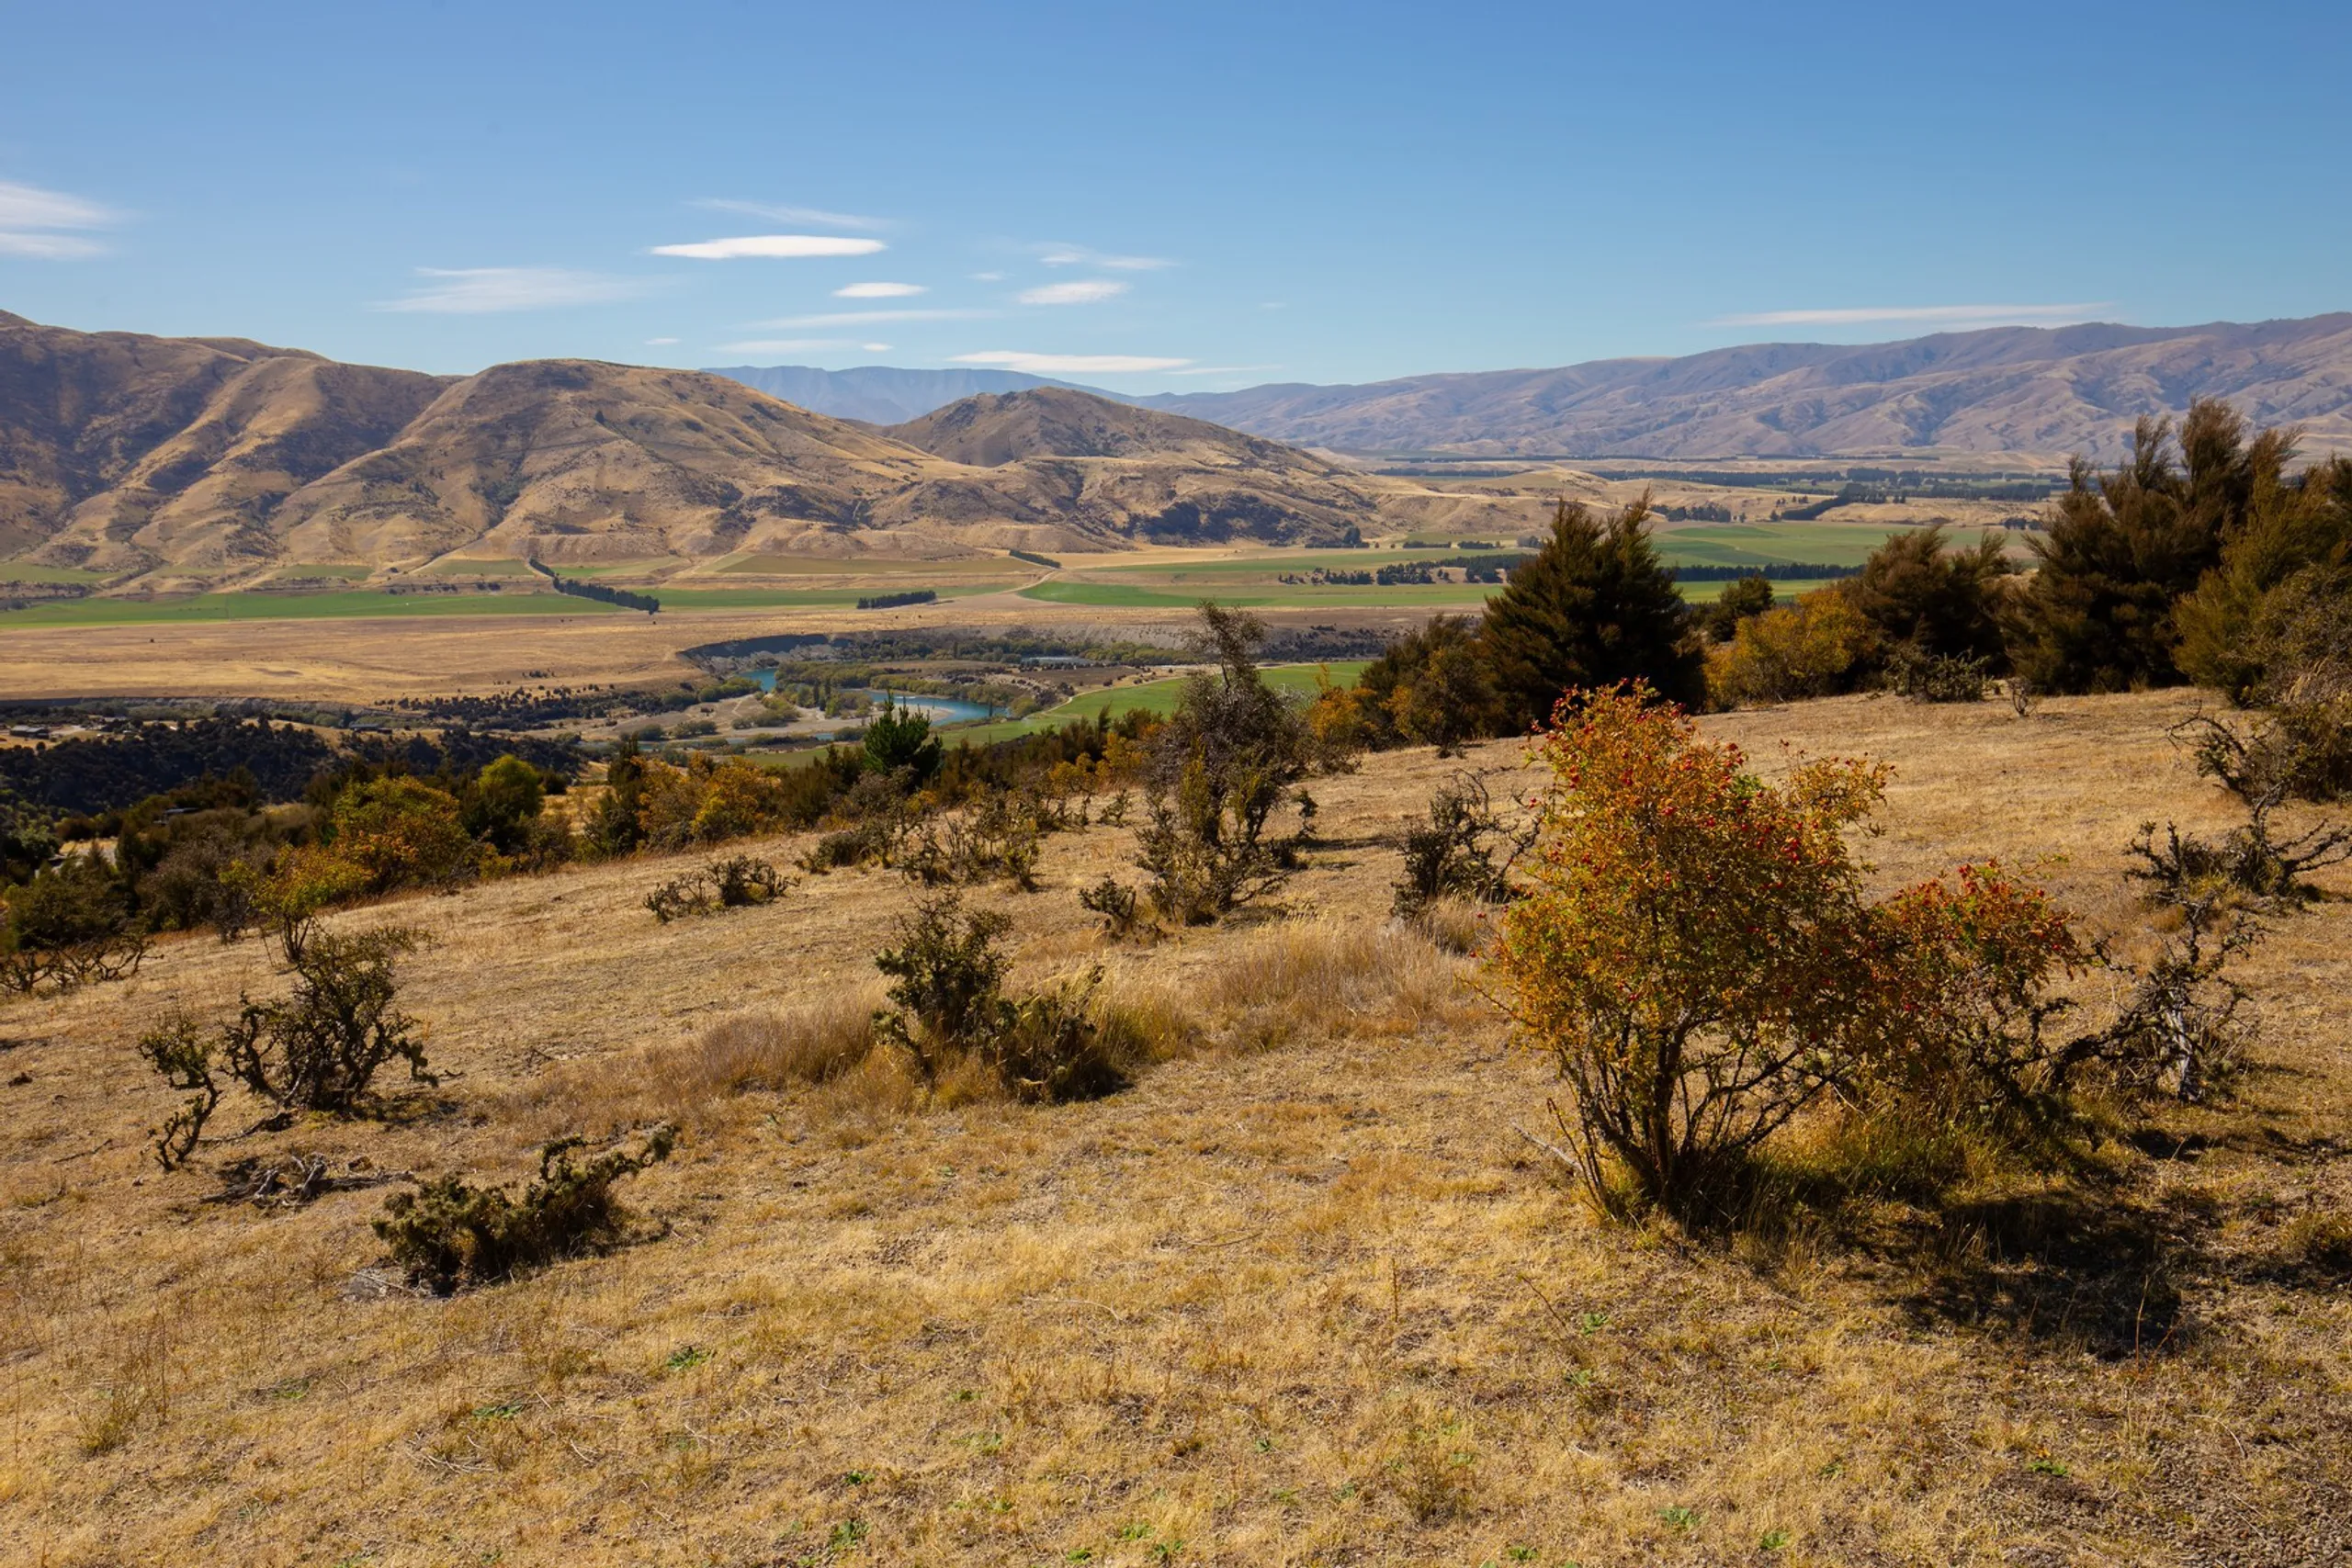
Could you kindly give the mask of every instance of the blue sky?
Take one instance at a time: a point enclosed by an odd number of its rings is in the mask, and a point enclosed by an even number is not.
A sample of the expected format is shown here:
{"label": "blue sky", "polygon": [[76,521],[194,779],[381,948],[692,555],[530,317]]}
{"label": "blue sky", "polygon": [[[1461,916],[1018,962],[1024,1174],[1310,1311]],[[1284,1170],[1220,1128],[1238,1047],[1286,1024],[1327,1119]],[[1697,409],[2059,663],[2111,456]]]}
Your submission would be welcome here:
{"label": "blue sky", "polygon": [[0,308],[74,328],[254,337],[351,359],[452,372],[541,355],[665,364],[1000,365],[1141,391],[1550,365],[1773,339],[1871,341],[1999,321],[2250,320],[2352,309],[2350,7],[2339,4],[1549,5],[730,4],[73,5],[0,0]]}

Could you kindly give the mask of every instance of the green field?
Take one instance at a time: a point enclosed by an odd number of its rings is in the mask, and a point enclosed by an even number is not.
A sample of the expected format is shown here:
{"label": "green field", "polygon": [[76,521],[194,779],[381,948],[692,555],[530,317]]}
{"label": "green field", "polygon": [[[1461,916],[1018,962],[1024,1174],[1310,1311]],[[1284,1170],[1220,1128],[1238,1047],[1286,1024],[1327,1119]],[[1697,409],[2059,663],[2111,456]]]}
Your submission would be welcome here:
{"label": "green field", "polygon": [[[1784,603],[1797,596],[1834,585],[1842,579],[1769,579],[1777,602]],[[1723,581],[1678,583],[1678,590],[1686,602],[1699,604],[1711,604],[1719,599],[1729,583]]]}
{"label": "green field", "polygon": [[[645,591],[654,593],[664,609],[748,609],[797,606],[854,606],[861,597],[870,597],[895,590],[867,589],[820,589],[799,590],[748,588],[699,589],[676,589],[656,586]],[[988,584],[945,587],[935,589],[942,601],[995,591]]]}
{"label": "green field", "polygon": [[[1185,682],[1181,677],[1086,692],[1068,702],[1021,719],[994,721],[942,730],[943,738],[952,742],[967,741],[977,745],[1042,732],[1075,722],[1091,721],[1106,711],[1114,716],[1137,710],[1163,715],[1172,711]],[[1278,691],[1309,696],[1317,690],[1318,672],[1328,669],[1332,682],[1344,687],[1354,684],[1369,660],[1344,660],[1323,665],[1304,664],[1270,667],[1264,672],[1268,685]]]}
{"label": "green field", "polygon": [[1207,583],[1191,592],[1114,583],[1051,581],[1022,591],[1022,596],[1046,603],[1113,607],[1189,607],[1204,597],[1215,597],[1220,604],[1239,607],[1306,607],[1351,605],[1400,605],[1464,606],[1479,604],[1500,589],[1495,584],[1453,584],[1340,587],[1274,584],[1245,584],[1229,591]]}
{"label": "green field", "polygon": [[314,563],[282,567],[271,574],[269,581],[278,583],[330,581],[363,581],[371,575],[372,569],[363,564],[336,563]]}
{"label": "green field", "polygon": [[1320,569],[1331,570],[1373,570],[1380,567],[1444,559],[1462,555],[1490,557],[1528,553],[1512,547],[1488,551],[1468,551],[1448,548],[1329,550],[1262,555],[1226,560],[1088,569],[1088,576],[1166,582],[1211,581],[1249,577],[1272,579],[1283,573],[1300,573]]}
{"label": "green field", "polygon": [[526,561],[514,558],[478,558],[446,557],[432,562],[413,575],[515,578],[528,578],[537,575]]}
{"label": "green field", "polygon": [[[1784,523],[1705,525],[1679,527],[1653,536],[1658,555],[1667,565],[1765,566],[1787,562],[1859,567],[1891,534],[1902,531],[1880,524]],[[1976,529],[1953,529],[1951,535],[1957,543],[1973,544]]]}
{"label": "green field", "polygon": [[[12,627],[396,616],[637,614],[583,597],[549,592],[390,593],[377,589],[302,593],[278,592],[210,593],[167,601],[90,598],[40,604],[0,614],[0,631]],[[656,587],[653,591],[664,610],[696,611],[804,607],[850,607],[863,595],[859,590],[767,590],[758,589],[672,590]],[[941,589],[943,600],[989,591],[984,585]]]}

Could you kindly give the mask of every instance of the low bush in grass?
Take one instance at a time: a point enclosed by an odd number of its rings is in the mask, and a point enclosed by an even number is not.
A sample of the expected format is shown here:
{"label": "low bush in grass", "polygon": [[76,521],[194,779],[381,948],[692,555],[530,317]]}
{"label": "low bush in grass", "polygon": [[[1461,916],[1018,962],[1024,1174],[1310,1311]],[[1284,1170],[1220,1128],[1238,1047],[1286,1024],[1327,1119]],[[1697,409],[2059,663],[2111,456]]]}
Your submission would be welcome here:
{"label": "low bush in grass", "polygon": [[539,1175],[517,1196],[502,1188],[473,1186],[453,1172],[392,1197],[372,1226],[413,1282],[446,1295],[462,1287],[493,1283],[566,1258],[608,1250],[622,1238],[627,1215],[611,1190],[615,1182],[668,1157],[675,1143],[673,1129],[662,1125],[650,1130],[636,1151],[615,1148],[582,1163],[576,1156],[587,1140],[575,1136],[550,1141],[541,1149]]}
{"label": "low bush in grass", "polygon": [[713,914],[722,909],[748,907],[774,901],[791,886],[791,880],[769,862],[747,855],[735,855],[711,862],[707,866],[661,884],[645,900],[648,908],[662,925],[685,917]]}
{"label": "low bush in grass", "polygon": [[28,995],[43,987],[62,993],[85,985],[124,979],[136,973],[147,953],[147,940],[133,921],[126,888],[95,852],[70,856],[7,893],[5,929],[0,929],[0,987]]}
{"label": "low bush in grass", "polygon": [[899,926],[899,944],[876,955],[876,966],[892,981],[887,992],[893,1010],[876,1015],[876,1034],[904,1051],[926,1086],[935,1089],[956,1066],[967,1059],[984,1064],[1016,1098],[1049,1101],[1097,1098],[1125,1086],[1128,1065],[1118,1059],[1116,1032],[1106,1028],[1098,993],[1101,970],[1062,987],[1014,999],[1002,994],[1009,960],[997,944],[1012,927],[1008,918],[995,911],[966,909],[958,894],[922,900]]}
{"label": "low bush in grass", "polygon": [[420,940],[408,930],[390,929],[353,934],[314,931],[288,961],[295,977],[291,994],[281,999],[257,1002],[244,996],[235,1015],[209,1025],[184,1010],[174,1010],[139,1040],[139,1053],[172,1087],[192,1096],[156,1133],[158,1157],[168,1169],[193,1153],[227,1080],[279,1113],[301,1111],[349,1112],[364,1107],[379,1071],[395,1060],[406,1063],[411,1081],[435,1085],[417,1021],[397,1009],[396,961]]}

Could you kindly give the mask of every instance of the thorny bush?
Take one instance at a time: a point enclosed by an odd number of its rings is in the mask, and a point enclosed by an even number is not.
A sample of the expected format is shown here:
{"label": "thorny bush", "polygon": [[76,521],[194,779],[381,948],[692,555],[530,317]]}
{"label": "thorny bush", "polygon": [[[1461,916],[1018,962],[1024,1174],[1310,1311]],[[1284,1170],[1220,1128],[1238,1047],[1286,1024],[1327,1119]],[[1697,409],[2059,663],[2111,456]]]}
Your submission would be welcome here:
{"label": "thorny bush", "polygon": [[[1301,713],[1264,682],[1255,660],[1265,629],[1255,618],[1203,601],[1196,646],[1214,665],[1191,676],[1170,719],[1157,737],[1148,780],[1146,825],[1137,832],[1138,862],[1149,876],[1149,897],[1159,915],[1179,924],[1205,923],[1278,886],[1297,864],[1297,853],[1311,833],[1315,802],[1298,784],[1313,760],[1312,737]],[[1297,827],[1288,835],[1270,836],[1270,824],[1286,804],[1295,808]]]}
{"label": "thorny bush", "polygon": [[1452,896],[1484,903],[1501,903],[1509,898],[1511,866],[1534,840],[1536,827],[1507,824],[1497,812],[1483,774],[1464,772],[1442,785],[1430,798],[1427,822],[1407,829],[1404,847],[1404,874],[1395,886],[1394,912],[1406,919],[1419,917],[1442,897]]}
{"label": "thorny bush", "polygon": [[156,1133],[157,1156],[167,1169],[187,1158],[222,1093],[219,1074],[272,1107],[275,1114],[309,1111],[347,1112],[361,1107],[379,1069],[394,1060],[406,1062],[412,1081],[436,1085],[415,1020],[397,1009],[397,959],[413,949],[420,938],[407,930],[389,929],[354,934],[314,931],[290,961],[295,985],[287,998],[258,1002],[245,995],[235,1016],[209,1025],[181,1010],[173,1011],[138,1041],[139,1052],[173,1087],[192,1096]]}
{"label": "thorny bush", "polygon": [[735,855],[713,862],[704,868],[660,885],[646,899],[647,908],[664,925],[677,919],[771,902],[792,886],[791,880],[769,862],[746,855]]}
{"label": "thorny bush", "polygon": [[996,945],[1012,924],[1001,912],[964,909],[958,894],[921,901],[912,916],[899,922],[899,945],[876,954],[876,965],[895,981],[886,991],[896,1010],[876,1014],[876,1035],[905,1049],[927,1085],[936,1086],[943,1073],[959,1057],[977,1055],[1018,1099],[1055,1102],[1108,1095],[1127,1082],[1095,1005],[1100,968],[1077,983],[1015,999],[1001,993],[1009,961]]}
{"label": "thorny bush", "polygon": [[567,1257],[607,1250],[620,1239],[626,1214],[611,1191],[613,1182],[668,1157],[674,1145],[675,1131],[664,1123],[651,1129],[638,1152],[614,1149],[580,1165],[573,1156],[587,1144],[580,1135],[560,1138],[542,1146],[539,1177],[517,1198],[502,1188],[476,1188],[453,1172],[391,1197],[372,1226],[413,1282],[446,1295],[463,1286],[492,1283]]}

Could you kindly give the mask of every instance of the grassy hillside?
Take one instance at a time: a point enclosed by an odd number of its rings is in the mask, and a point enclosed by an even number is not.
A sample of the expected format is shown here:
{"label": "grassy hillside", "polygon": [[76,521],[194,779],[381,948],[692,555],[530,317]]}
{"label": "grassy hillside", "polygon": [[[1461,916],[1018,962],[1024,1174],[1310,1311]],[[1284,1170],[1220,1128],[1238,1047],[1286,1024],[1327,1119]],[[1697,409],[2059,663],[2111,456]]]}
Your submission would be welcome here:
{"label": "grassy hillside", "polygon": [[[384,1122],[313,1119],[211,1148],[192,1172],[159,1174],[144,1133],[172,1103],[130,1041],[174,1002],[217,1010],[281,987],[258,944],[167,941],[134,981],[0,1010],[9,1140],[0,1149],[0,1352],[9,1419],[0,1470],[0,1556],[62,1568],[159,1561],[273,1564],[1326,1563],[2272,1563],[2336,1561],[2352,1546],[2352,1299],[2301,1237],[2352,1209],[2352,1059],[2340,1004],[2352,981],[2352,904],[2332,900],[2285,920],[2248,969],[2265,1031],[2236,1100],[2115,1129],[2075,1183],[1986,1182],[1936,1213],[1890,1199],[1850,1233],[1803,1223],[1735,1246],[1598,1223],[1511,1130],[1542,1125],[1555,1084],[1478,995],[1474,966],[1387,920],[1398,829],[1453,768],[1420,750],[1315,784],[1326,848],[1262,917],[1146,949],[1106,948],[1071,895],[1131,852],[1126,832],[1099,828],[1049,840],[1037,895],[978,894],[1012,917],[1020,983],[1102,965],[1166,1058],[1126,1091],[1088,1105],[1023,1108],[959,1082],[927,1105],[884,1058],[819,1086],[786,1087],[758,1044],[860,1017],[908,885],[889,872],[808,880],[772,906],[660,927],[640,900],[692,862],[641,860],[510,880],[339,918],[425,929],[405,996],[447,1078]],[[2120,919],[2120,848],[2148,817],[2212,829],[2228,816],[2165,735],[2192,699],[2167,694],[1942,709],[1856,697],[1707,721],[1756,754],[1867,750],[1899,769],[1871,854],[1890,885],[1988,852],[2036,863],[2095,923]],[[338,1172],[526,1178],[539,1139],[664,1119],[683,1127],[679,1155],[622,1189],[642,1214],[639,1245],[445,1302],[408,1294],[368,1227],[385,1190],[342,1191],[283,1212],[208,1201],[229,1158],[327,1157]],[[1498,741],[1472,761],[1509,771],[1519,748]]]}

